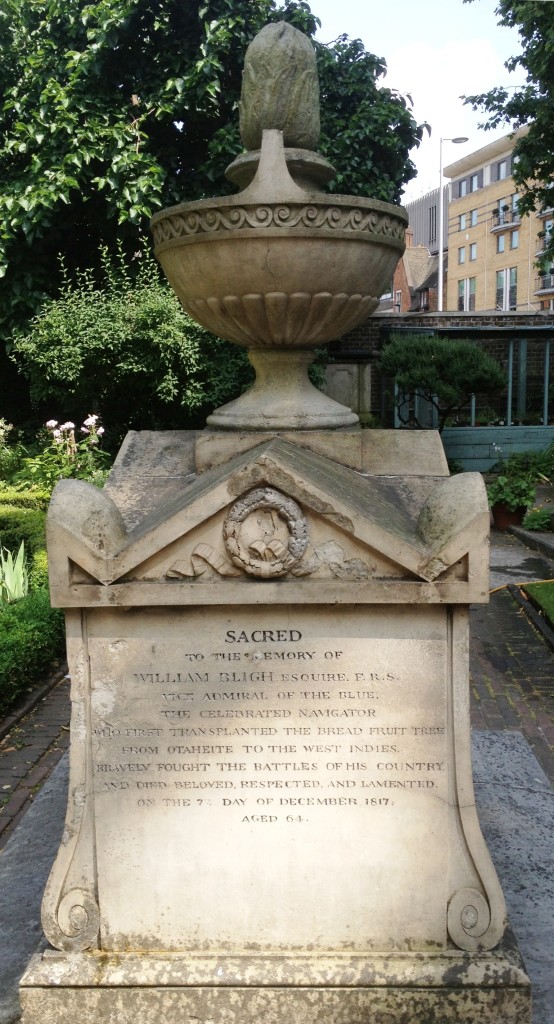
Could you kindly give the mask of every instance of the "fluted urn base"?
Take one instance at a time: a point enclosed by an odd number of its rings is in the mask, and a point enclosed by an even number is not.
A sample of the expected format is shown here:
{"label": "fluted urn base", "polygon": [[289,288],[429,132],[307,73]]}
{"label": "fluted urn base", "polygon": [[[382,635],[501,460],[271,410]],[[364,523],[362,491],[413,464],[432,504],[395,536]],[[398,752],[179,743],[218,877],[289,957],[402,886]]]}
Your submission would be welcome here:
{"label": "fluted urn base", "polygon": [[251,388],[238,398],[216,410],[207,420],[207,426],[225,430],[308,430],[337,429],[354,426],[359,423],[358,416],[348,408],[330,398],[313,386],[308,375],[308,369],[314,358],[314,350],[262,348],[250,350],[248,356],[256,372],[256,379]]}

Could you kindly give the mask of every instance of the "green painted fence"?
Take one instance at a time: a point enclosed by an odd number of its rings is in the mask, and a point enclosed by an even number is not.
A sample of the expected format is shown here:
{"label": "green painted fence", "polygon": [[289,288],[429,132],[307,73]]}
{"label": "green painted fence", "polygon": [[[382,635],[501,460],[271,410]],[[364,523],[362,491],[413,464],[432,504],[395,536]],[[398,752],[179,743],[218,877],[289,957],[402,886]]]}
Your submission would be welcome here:
{"label": "green painted fence", "polygon": [[541,451],[554,442],[554,426],[529,426],[520,425],[511,427],[452,427],[444,429],[441,436],[447,458],[460,462],[465,470],[487,471],[502,458],[506,459],[511,453],[527,451]]}

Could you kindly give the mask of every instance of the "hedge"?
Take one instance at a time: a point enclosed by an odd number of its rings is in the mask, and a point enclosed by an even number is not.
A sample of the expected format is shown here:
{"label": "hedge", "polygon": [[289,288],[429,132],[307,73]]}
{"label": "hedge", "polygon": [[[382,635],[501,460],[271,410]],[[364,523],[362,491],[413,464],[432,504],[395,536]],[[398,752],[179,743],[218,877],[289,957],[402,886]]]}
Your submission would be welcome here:
{"label": "hedge", "polygon": [[38,679],[45,676],[64,656],[64,618],[61,609],[51,609],[47,590],[41,589],[14,603],[0,606],[0,714],[5,714],[19,696],[34,685]]}
{"label": "hedge", "polygon": [[4,504],[0,494],[0,544],[5,548],[15,552],[23,540],[25,544],[25,549],[28,556],[45,548],[46,541],[45,536],[45,525],[46,519],[45,512],[37,508],[30,508],[20,507],[10,504]]}
{"label": "hedge", "polygon": [[0,715],[5,714],[20,696],[48,674],[65,656],[64,619],[62,610],[51,608],[49,603],[47,554],[45,548],[45,522],[50,493],[42,491],[18,491],[12,488],[0,488],[0,544],[15,553],[23,540],[29,564],[29,594],[18,601],[0,606]]}
{"label": "hedge", "polygon": [[26,490],[22,491],[10,486],[4,486],[0,484],[0,505],[9,505],[21,508],[27,508],[38,509],[42,511],[46,511],[50,502],[51,492],[47,490]]}
{"label": "hedge", "polygon": [[47,553],[45,549],[40,549],[33,553],[31,563],[29,567],[29,590],[33,592],[40,589],[48,590],[48,564]]}
{"label": "hedge", "polygon": [[48,566],[45,545],[45,511],[50,497],[47,492],[20,492],[13,489],[0,489],[0,546],[17,553],[22,540],[25,544],[26,555],[29,562],[29,587],[31,591],[48,587]]}

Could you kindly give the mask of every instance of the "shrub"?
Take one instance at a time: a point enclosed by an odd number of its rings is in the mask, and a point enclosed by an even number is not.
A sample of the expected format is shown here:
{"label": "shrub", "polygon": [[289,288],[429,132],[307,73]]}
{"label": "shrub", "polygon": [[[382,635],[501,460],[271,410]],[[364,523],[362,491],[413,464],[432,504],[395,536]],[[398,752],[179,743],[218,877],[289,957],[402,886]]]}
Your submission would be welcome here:
{"label": "shrub", "polygon": [[50,502],[51,492],[48,490],[42,490],[36,489],[24,491],[11,486],[5,485],[0,487],[0,505],[5,506],[11,506],[19,508],[34,509],[46,511]]}
{"label": "shrub", "polygon": [[54,667],[57,660],[62,658],[64,653],[64,620],[62,610],[50,608],[48,593],[44,590],[39,590],[12,604],[0,606],[0,714],[5,714],[18,697],[32,686],[33,682]]}
{"label": "shrub", "polygon": [[549,482],[550,477],[554,475],[554,445],[542,451],[535,451],[515,452],[510,454],[506,460],[501,459],[493,468],[493,472],[497,470],[508,476],[527,476],[536,483]]}
{"label": "shrub", "polygon": [[[5,488],[0,491],[0,544],[15,554],[23,543],[30,557],[30,563],[27,567],[29,593],[10,604],[0,604],[0,715],[5,714],[17,699],[64,658],[64,617],[60,609],[51,609],[48,594],[48,567],[45,546],[45,509],[50,495],[45,491],[20,492]],[[9,559],[4,550],[4,562]]]}
{"label": "shrub", "polygon": [[14,444],[9,436],[13,430],[13,426],[4,419],[0,417],[0,480],[8,480],[17,471],[20,466],[24,451],[20,443],[17,440]]}
{"label": "shrub", "polygon": [[534,502],[536,495],[536,488],[529,477],[524,476],[501,474],[487,487],[488,500],[491,508],[497,504],[503,504],[509,509],[514,511],[520,508],[527,508]]}
{"label": "shrub", "polygon": [[18,549],[23,540],[28,553],[32,556],[35,552],[45,548],[45,526],[46,516],[42,510],[34,508],[18,507],[11,504],[4,504],[0,502],[0,544],[13,552]]}
{"label": "shrub", "polygon": [[528,510],[523,520],[523,528],[532,531],[550,531],[552,527],[552,519],[553,513],[551,509],[543,508],[533,508]]}
{"label": "shrub", "polygon": [[96,409],[109,429],[113,448],[128,428],[185,427],[203,425],[205,416],[213,407],[237,396],[254,377],[244,351],[207,333],[186,314],[168,284],[161,280],[159,268],[145,247],[130,264],[120,251],[112,258],[104,249],[101,256],[102,272],[97,278],[88,270],[79,272],[73,280],[65,270],[60,297],[46,302],[39,314],[11,339],[12,357],[28,380],[33,403],[54,411],[61,409],[75,418],[82,409]]}
{"label": "shrub", "polygon": [[47,553],[45,549],[39,549],[33,553],[31,564],[29,570],[29,590],[34,591],[40,589],[48,590],[48,564]]}
{"label": "shrub", "polygon": [[505,384],[505,375],[500,364],[470,340],[453,340],[422,335],[406,337],[401,335],[393,335],[390,342],[383,349],[379,362],[380,371],[395,380],[399,393],[397,404],[399,416],[408,425],[419,427],[420,423],[413,416],[406,418],[402,412],[406,396],[419,395],[437,411],[440,431],[444,428],[447,418],[464,407],[474,394],[490,397],[497,396]]}

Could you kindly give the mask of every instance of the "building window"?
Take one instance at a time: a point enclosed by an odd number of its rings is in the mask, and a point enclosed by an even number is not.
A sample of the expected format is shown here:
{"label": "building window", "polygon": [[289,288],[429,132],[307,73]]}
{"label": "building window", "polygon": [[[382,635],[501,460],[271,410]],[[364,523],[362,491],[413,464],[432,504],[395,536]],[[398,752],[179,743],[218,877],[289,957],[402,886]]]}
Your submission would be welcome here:
{"label": "building window", "polygon": [[429,288],[425,288],[420,290],[420,300],[419,307],[420,311],[425,311],[429,310]]}
{"label": "building window", "polygon": [[505,271],[501,270],[496,272],[496,310],[503,310],[504,308],[505,275]]}
{"label": "building window", "polygon": [[458,311],[475,311],[476,279],[477,278],[473,277],[459,280],[458,285]]}
{"label": "building window", "polygon": [[470,211],[470,226],[473,227],[477,225],[478,218],[478,214],[476,209]]}
{"label": "building window", "polygon": [[511,204],[513,219],[514,221],[520,219],[519,217],[518,202],[519,198],[517,193],[513,193],[511,197]]}
{"label": "building window", "polygon": [[397,312],[401,312],[402,298],[402,291],[398,289],[395,293],[395,299],[394,306]]}
{"label": "building window", "polygon": [[504,180],[507,176],[507,162],[505,159],[498,162],[497,169],[497,180]]}
{"label": "building window", "polygon": [[509,291],[508,298],[510,310],[516,310],[517,306],[517,268],[515,267],[509,269]]}
{"label": "building window", "polygon": [[429,208],[429,246],[431,247],[435,245],[437,241],[437,208],[435,204]]}
{"label": "building window", "polygon": [[519,231],[520,230],[516,229],[511,232],[510,241],[510,249],[514,249],[518,248],[519,244]]}
{"label": "building window", "polygon": [[513,267],[508,270],[497,271],[496,276],[496,309],[504,311],[517,309],[517,268]]}
{"label": "building window", "polygon": [[502,234],[497,236],[497,242],[496,249],[497,253],[503,253],[505,250],[505,236],[506,235]]}
{"label": "building window", "polygon": [[473,173],[470,178],[470,191],[473,192],[478,190],[479,186],[479,177],[478,173]]}
{"label": "building window", "polygon": [[539,235],[540,252],[543,252],[547,248],[551,241],[554,227],[554,221],[550,218],[543,221],[543,227]]}
{"label": "building window", "polygon": [[465,246],[458,248],[458,264],[464,264],[465,262]]}
{"label": "building window", "polygon": [[477,243],[471,243],[469,246],[469,257],[470,261],[472,261],[476,260],[477,256]]}
{"label": "building window", "polygon": [[466,229],[467,223],[467,215],[468,214],[464,213],[459,215],[459,230],[461,231]]}
{"label": "building window", "polygon": [[467,179],[464,179],[459,182],[459,197],[463,197],[467,195]]}

